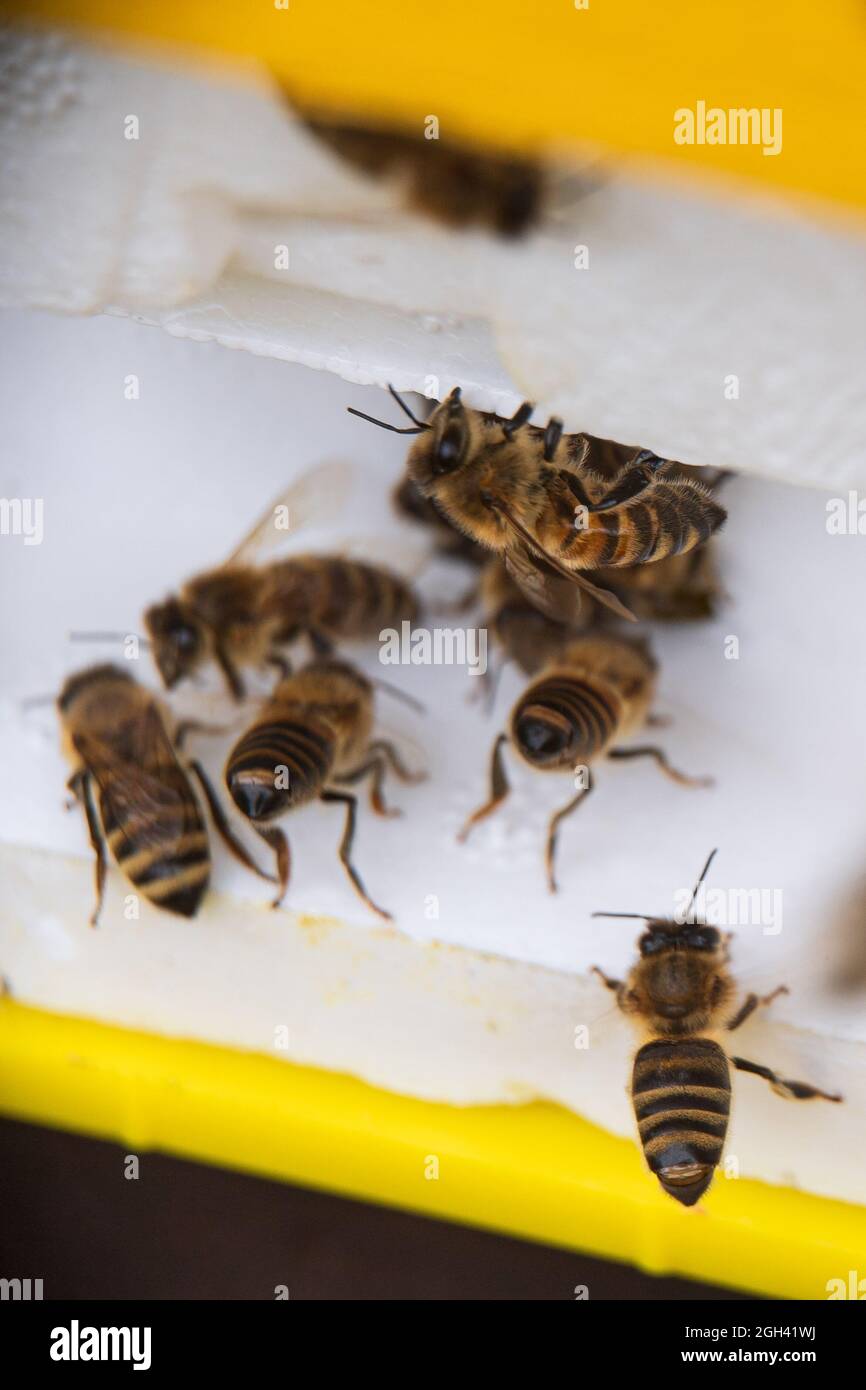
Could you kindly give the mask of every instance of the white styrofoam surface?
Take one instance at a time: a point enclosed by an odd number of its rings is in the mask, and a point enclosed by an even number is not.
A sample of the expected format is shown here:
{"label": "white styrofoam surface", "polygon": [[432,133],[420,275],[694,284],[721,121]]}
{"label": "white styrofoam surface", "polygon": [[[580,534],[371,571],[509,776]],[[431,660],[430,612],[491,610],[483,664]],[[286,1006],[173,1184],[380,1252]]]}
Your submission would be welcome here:
{"label": "white styrofoam surface", "polygon": [[[657,633],[661,672],[658,708],[673,724],[652,734],[679,767],[718,778],[709,792],[677,788],[645,762],[601,767],[590,802],[561,832],[559,897],[544,892],[541,849],[546,817],[570,796],[570,779],[540,777],[511,763],[515,795],[463,848],[454,839],[463,817],[485,794],[488,749],[521,685],[517,673],[505,671],[493,718],[467,699],[475,680],[456,667],[381,667],[370,648],[355,653],[365,668],[404,685],[429,705],[424,719],[380,696],[380,721],[432,775],[422,787],[392,789],[405,818],[385,823],[363,816],[356,862],[404,932],[579,972],[600,955],[616,971],[630,959],[630,931],[590,922],[594,908],[668,911],[713,844],[721,845],[714,886],[783,891],[783,930],[776,936],[748,926],[740,932],[736,954],[745,976],[797,976],[817,986],[833,946],[833,912],[859,876],[866,839],[866,730],[861,719],[866,667],[856,616],[866,562],[864,537],[827,535],[825,495],[741,479],[728,487],[730,521],[719,545],[729,603],[711,624]],[[69,669],[121,652],[68,644],[69,630],[136,629],[143,608],[195,571],[222,558],[266,502],[294,475],[323,458],[345,458],[357,468],[356,493],[327,540],[361,536],[402,565],[418,538],[391,516],[386,493],[401,471],[405,444],[345,414],[347,403],[381,410],[385,398],[294,367],[176,340],[118,319],[64,320],[42,315],[6,315],[4,321],[2,495],[44,498],[44,542],[30,548],[14,535],[0,540],[4,716],[0,746],[4,774],[0,835],[8,842],[88,855],[84,827],[62,811],[62,772],[51,708],[18,713],[16,700],[56,690]],[[296,861],[291,906],[360,923],[369,920],[335,864],[339,811],[314,805],[290,826]],[[815,1004],[815,1020],[853,1037],[866,1036],[862,1008]],[[464,588],[466,575],[439,564],[420,575],[429,604]],[[220,858],[217,886],[254,901],[264,897],[259,882]],[[221,712],[218,681],[211,676],[212,695],[187,686],[177,704]],[[218,740],[200,750],[218,774],[226,743]],[[802,1018],[802,995],[774,1006],[778,1015]],[[125,400],[124,383],[134,373],[141,399]],[[739,641],[739,660],[726,659],[726,639]],[[137,672],[155,684],[146,656]]]}
{"label": "white styrofoam surface", "polygon": [[[836,487],[865,481],[866,407],[857,364],[866,359],[866,242],[862,227],[842,226],[754,197],[735,203],[729,186],[687,186],[611,169],[607,181],[516,245],[479,232],[453,233],[400,210],[395,189],[366,182],[316,143],[290,116],[269,83],[145,64],[40,34],[6,62],[8,96],[0,117],[0,300],[90,313],[103,308],[144,315],[172,331],[336,371],[349,381],[394,383],[435,395],[460,380],[470,404],[511,406],[524,395],[565,418],[566,426],[645,445],[682,461]],[[140,122],[136,140],[123,135],[130,114]],[[588,248],[588,269],[575,269],[577,247]]]}

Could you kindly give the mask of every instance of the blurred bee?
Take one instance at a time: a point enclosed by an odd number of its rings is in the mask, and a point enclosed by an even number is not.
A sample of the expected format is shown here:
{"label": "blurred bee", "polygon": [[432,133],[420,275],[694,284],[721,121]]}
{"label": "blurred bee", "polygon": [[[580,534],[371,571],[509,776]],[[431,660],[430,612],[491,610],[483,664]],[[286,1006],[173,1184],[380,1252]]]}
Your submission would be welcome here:
{"label": "blurred bee", "polygon": [[[629,449],[583,434],[563,436],[561,420],[551,419],[544,430],[528,424],[533,407],[526,401],[510,419],[465,408],[456,387],[425,422],[417,419],[392,388],[391,393],[414,424],[404,430],[351,408],[349,412],[397,433],[424,435],[409,450],[408,474],[423,496],[433,499],[438,511],[476,542],[502,555],[512,577],[542,611],[559,620],[572,621],[582,590],[621,616],[634,621],[634,616],[614,594],[590,582],[583,571],[638,565],[689,551],[706,541],[721,526],[726,514],[702,484],[689,477],[674,463],[646,450]],[[611,482],[603,477],[609,452],[627,453],[628,459]]]}
{"label": "blurred bee", "polygon": [[404,783],[421,780],[422,775],[408,772],[390,742],[371,739],[374,713],[372,683],[350,664],[333,660],[316,660],[279,683],[253,725],[232,748],[225,767],[225,783],[236,806],[275,853],[280,890],[272,906],[279,906],[287,890],[290,874],[290,850],[284,832],[270,823],[284,814],[315,799],[346,805],[346,822],[338,855],[358,895],[378,915],[389,920],[391,916],[371,899],[350,859],[356,824],[356,796],[338,788],[354,784],[367,776],[371,778],[370,806],[378,816],[400,814],[387,809],[383,800],[383,781],[388,766]]}
{"label": "blurred bee", "polygon": [[532,604],[512,578],[499,557],[492,557],[486,564],[481,574],[479,594],[485,621],[503,656],[503,662],[512,661],[527,675],[534,675],[561,653],[565,645],[580,631],[587,631],[595,622],[598,609],[591,601],[582,605],[575,625],[567,626],[548,617]]}
{"label": "blurred bee", "polygon": [[720,592],[714,545],[711,541],[688,552],[672,555],[656,562],[618,570],[601,570],[597,575],[600,582],[614,591],[639,619],[661,622],[688,622],[705,620],[713,617],[717,610]]}
{"label": "blurred bee", "polygon": [[643,1152],[663,1189],[684,1206],[693,1206],[709,1186],[722,1155],[730,1112],[730,1063],[738,1070],[762,1077],[781,1098],[797,1100],[819,1098],[838,1103],[843,1098],[799,1081],[784,1079],[766,1067],[737,1056],[728,1058],[716,1035],[737,1029],[757,1008],[788,992],[783,984],[762,998],[751,992],[734,1012],[733,1003],[736,987],[728,971],[728,938],[691,915],[695,899],[715,854],[714,849],[703,868],[682,921],[634,913],[597,913],[593,916],[638,918],[647,924],[638,942],[640,957],[624,981],[611,978],[596,966],[592,969],[615,995],[620,1010],[635,1019],[645,1038],[635,1057],[630,1089]]}
{"label": "blurred bee", "polygon": [[219,665],[232,696],[239,700],[245,692],[238,667],[272,664],[285,674],[288,667],[279,649],[305,633],[320,653],[328,652],[335,641],[376,637],[382,629],[416,619],[420,607],[411,586],[388,568],[337,555],[295,555],[263,565],[253,562],[258,550],[277,535],[274,518],[282,510],[295,531],[313,512],[333,502],[344,483],[343,470],[321,466],[299,480],[270,507],[224,564],[187,581],[178,594],[146,610],[144,620],[160,675],[168,689],[212,659]]}
{"label": "blurred bee", "polygon": [[[103,665],[82,670],[66,680],[57,701],[65,752],[74,768],[68,787],[85,812],[91,842],[96,858],[96,901],[90,924],[95,926],[101,909],[106,869],[105,844],[126,877],[153,905],[186,917],[194,916],[209,884],[211,861],[205,822],[188,777],[175,751],[193,725],[181,726],[172,741],[157,700],[120,667]],[[267,878],[230,831],[203,769],[194,761],[188,765],[199,780],[219,832],[234,855],[260,876]]]}
{"label": "blurred bee", "polygon": [[554,860],[559,826],[566,817],[585,801],[592,788],[589,766],[602,758],[625,760],[651,756],[667,776],[684,786],[708,786],[712,779],[690,777],[672,768],[661,748],[651,745],[623,748],[614,746],[647,722],[655,685],[656,665],[644,640],[620,637],[600,630],[572,637],[520,697],[511,713],[508,732],[499,734],[492,750],[489,799],[469,817],[458,838],[463,843],[474,826],[501,805],[510,791],[501,753],[509,741],[520,758],[538,771],[572,774],[577,794],[551,818],[544,852],[549,891],[556,891]]}
{"label": "blurred bee", "polygon": [[394,130],[372,128],[315,114],[306,118],[306,126],[344,160],[373,178],[396,176],[404,181],[408,206],[456,229],[478,224],[506,237],[519,237],[538,219],[545,189],[544,171],[538,163],[524,158],[481,150],[446,139],[433,140]]}

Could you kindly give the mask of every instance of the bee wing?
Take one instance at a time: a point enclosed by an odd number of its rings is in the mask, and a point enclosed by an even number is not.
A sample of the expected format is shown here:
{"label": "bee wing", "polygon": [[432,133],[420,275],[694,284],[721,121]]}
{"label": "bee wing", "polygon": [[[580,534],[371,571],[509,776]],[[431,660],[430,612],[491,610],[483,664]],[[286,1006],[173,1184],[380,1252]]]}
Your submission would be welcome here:
{"label": "bee wing", "polygon": [[637,621],[633,613],[611,592],[593,584],[578,573],[567,568],[557,557],[546,551],[540,543],[517,519],[501,499],[490,497],[489,504],[503,519],[511,531],[511,539],[505,550],[505,560],[511,574],[530,600],[555,619],[563,621],[557,610],[557,601],[548,597],[549,584],[539,584],[537,579],[529,577],[530,569],[538,570],[544,578],[551,570],[555,576],[582,590],[619,616],[633,622]]}
{"label": "bee wing", "polygon": [[541,568],[535,559],[520,541],[507,548],[504,554],[505,567],[514,581],[536,609],[552,620],[569,626],[576,622],[582,606],[580,587],[571,580]]}
{"label": "bee wing", "polygon": [[435,552],[425,537],[416,543],[401,539],[395,540],[392,535],[378,534],[371,533],[336,539],[333,548],[333,553],[345,559],[359,561],[389,570],[411,583],[427,568]]}
{"label": "bee wing", "polygon": [[261,561],[268,549],[282,544],[305,526],[319,520],[329,519],[342,507],[350,487],[352,472],[348,464],[337,460],[317,465],[300,476],[273,501],[224,563],[225,567]]}
{"label": "bee wing", "polygon": [[[150,726],[135,737],[144,752],[147,744],[148,764],[157,771],[147,771],[137,756],[122,757],[106,743],[84,734],[77,734],[73,740],[77,752],[97,783],[102,800],[110,818],[122,830],[134,821],[136,848],[164,842],[166,830],[166,813],[182,811],[171,828],[179,835],[198,827],[199,813],[196,801],[174,756],[157,711],[153,710],[142,720]],[[160,771],[170,771],[170,777],[159,776]],[[158,748],[153,742],[158,737]]]}

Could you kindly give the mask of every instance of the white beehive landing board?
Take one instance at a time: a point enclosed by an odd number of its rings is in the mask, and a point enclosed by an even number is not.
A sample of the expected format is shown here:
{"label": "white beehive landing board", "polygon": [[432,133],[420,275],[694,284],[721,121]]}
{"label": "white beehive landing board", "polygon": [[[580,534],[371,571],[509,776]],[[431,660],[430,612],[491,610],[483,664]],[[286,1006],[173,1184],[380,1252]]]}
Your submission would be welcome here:
{"label": "white beehive landing board", "polygon": [[459,379],[471,404],[511,408],[525,396],[565,418],[566,427],[645,444],[665,456],[800,482],[842,487],[865,481],[866,402],[856,366],[866,358],[866,243],[862,230],[756,198],[735,203],[730,185],[682,185],[632,170],[601,169],[598,191],[562,202],[532,237],[513,245],[479,232],[455,234],[400,211],[397,190],[367,182],[318,145],[291,116],[270,82],[150,65],[42,34],[0,48],[5,83],[0,130],[0,302],[82,312],[138,313],[173,332],[335,371],[348,380],[439,393]]}
{"label": "white beehive landing board", "polygon": [[[655,634],[661,669],[658,709],[673,721],[654,735],[680,767],[718,778],[712,791],[681,790],[645,763],[601,768],[590,803],[561,832],[559,897],[545,891],[540,860],[544,820],[571,788],[514,770],[514,799],[462,849],[455,829],[484,792],[488,748],[521,682],[506,671],[493,717],[466,700],[474,680],[454,667],[382,668],[369,647],[356,659],[427,701],[425,719],[381,698],[381,723],[432,776],[422,787],[391,789],[405,817],[388,823],[361,816],[356,858],[372,892],[395,913],[395,932],[379,930],[352,893],[334,858],[341,817],[334,807],[312,807],[290,825],[296,866],[290,904],[298,913],[331,914],[344,925],[318,929],[264,907],[264,887],[217,851],[214,895],[193,925],[144,909],[138,923],[123,919],[124,884],[114,872],[102,926],[89,931],[90,853],[81,819],[62,810],[64,776],[51,709],[19,710],[21,698],[53,691],[73,667],[120,652],[68,644],[70,629],[135,629],[142,608],[196,569],[221,559],[265,503],[295,474],[323,458],[345,458],[356,467],[357,489],[342,521],[308,539],[336,545],[345,533],[377,539],[379,553],[402,564],[415,533],[390,517],[386,493],[400,472],[405,444],[345,414],[345,405],[387,411],[386,396],[278,362],[175,339],[129,322],[9,312],[2,320],[2,496],[43,498],[45,535],[38,546],[10,534],[0,539],[3,667],[0,814],[5,904],[0,923],[0,966],[17,996],[30,1003],[160,1031],[268,1050],[280,1025],[289,1027],[289,1057],[349,1070],[394,1088],[464,1102],[549,1095],[623,1134],[632,1132],[624,1086],[631,1035],[587,967],[596,961],[618,974],[631,960],[635,924],[591,921],[594,909],[669,911],[714,843],[721,847],[711,886],[768,892],[769,916],[737,930],[734,964],[745,989],[787,982],[793,993],[738,1035],[738,1051],[846,1094],[845,1106],[786,1106],[752,1077],[739,1081],[732,1145],[745,1173],[862,1201],[866,1084],[863,994],[832,992],[831,976],[863,942],[863,910],[846,926],[860,881],[866,839],[864,693],[866,663],[856,618],[864,573],[864,537],[827,534],[827,493],[741,478],[729,486],[730,523],[719,547],[729,602],[712,624]],[[462,589],[465,576],[436,565],[419,576],[427,600]],[[223,708],[214,682],[210,692],[187,690],[180,704],[216,716]],[[216,775],[226,749],[220,740],[202,750]],[[576,1025],[590,1025],[591,1048],[574,1049]],[[138,379],[139,399],[124,398],[129,377]],[[725,658],[731,636],[739,639],[739,659]],[[154,682],[145,657],[136,673]]]}

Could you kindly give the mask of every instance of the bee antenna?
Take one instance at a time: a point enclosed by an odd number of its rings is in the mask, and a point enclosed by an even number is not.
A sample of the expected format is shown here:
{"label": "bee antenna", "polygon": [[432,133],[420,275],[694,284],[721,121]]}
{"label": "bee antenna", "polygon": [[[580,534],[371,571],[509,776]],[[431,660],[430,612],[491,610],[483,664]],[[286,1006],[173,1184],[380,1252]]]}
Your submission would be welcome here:
{"label": "bee antenna", "polygon": [[146,639],[130,632],[85,632],[69,631],[68,640],[72,642],[82,642],[86,643],[97,642],[123,642],[131,637],[135,637],[141,647],[149,650],[152,644]]}
{"label": "bee antenna", "polygon": [[420,714],[426,714],[426,708],[422,703],[399,688],[383,680],[377,678],[372,681],[373,686],[401,701]]}
{"label": "bee antenna", "polygon": [[382,421],[355,408],[351,407],[347,407],[348,412],[380,427],[395,433],[403,435],[415,435],[427,430],[431,427],[426,424],[420,424],[413,428],[401,428],[387,422]]}
{"label": "bee antenna", "polygon": [[696,883],[687,908],[685,912],[683,920],[687,921],[690,913],[695,901],[699,890],[705,879],[709,869],[717,852],[717,848],[714,848],[709,855],[703,867]]}
{"label": "bee antenna", "polygon": [[387,388],[392,397],[403,411],[413,423],[421,428],[430,428],[425,422],[417,419],[411,410],[406,404],[393,386],[389,383]]}
{"label": "bee antenna", "polygon": [[28,697],[21,701],[19,707],[22,712],[26,712],[30,709],[44,706],[55,703],[56,695],[50,694],[48,695],[43,695]]}
{"label": "bee antenna", "polygon": [[592,918],[606,918],[635,919],[644,921],[648,921],[652,920],[652,914],[647,914],[620,912],[614,912],[598,911],[591,914]]}

